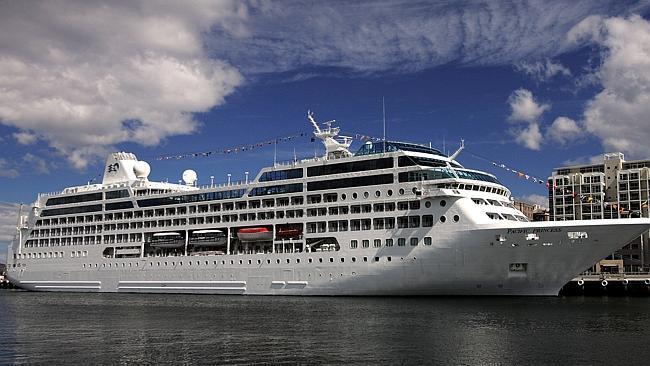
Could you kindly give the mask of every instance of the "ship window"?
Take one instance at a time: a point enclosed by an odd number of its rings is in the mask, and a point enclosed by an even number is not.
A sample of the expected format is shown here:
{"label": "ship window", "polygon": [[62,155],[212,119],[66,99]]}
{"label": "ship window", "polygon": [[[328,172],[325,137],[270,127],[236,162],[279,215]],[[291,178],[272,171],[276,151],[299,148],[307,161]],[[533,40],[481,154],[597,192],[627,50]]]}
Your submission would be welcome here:
{"label": "ship window", "polygon": [[425,237],[424,240],[424,245],[432,245],[432,238],[430,237]]}
{"label": "ship window", "polygon": [[381,247],[381,240],[379,239],[375,239],[374,242],[374,247],[376,248]]}
{"label": "ship window", "polygon": [[459,215],[455,215],[454,214],[453,219],[454,222],[458,222],[459,220]]}
{"label": "ship window", "polygon": [[334,262],[334,258],[330,257],[329,259],[332,264]]}
{"label": "ship window", "polygon": [[346,163],[330,164],[308,168],[307,173],[309,177],[314,176],[337,174],[371,170],[393,168],[393,158],[381,158],[379,159],[375,159],[362,161],[358,161]]}
{"label": "ship window", "polygon": [[440,206],[443,207],[447,206],[446,205],[446,201],[445,200],[441,200],[440,202]]}
{"label": "ship window", "polygon": [[389,196],[389,197],[393,195],[393,191],[389,189],[387,192],[387,196]]}
{"label": "ship window", "polygon": [[341,264],[342,263],[344,262],[344,258],[342,256],[340,259]]}
{"label": "ship window", "polygon": [[412,238],[410,238],[410,245],[413,246],[417,246],[418,244],[418,238],[416,237]]}
{"label": "ship window", "polygon": [[323,262],[323,258],[319,258],[319,263],[322,263]]}
{"label": "ship window", "polygon": [[406,239],[404,238],[398,238],[398,246],[405,246],[406,244]]}
{"label": "ship window", "polygon": [[393,245],[393,239],[386,239],[385,242],[385,246],[390,247],[394,246]]}
{"label": "ship window", "polygon": [[425,206],[426,208],[430,208],[431,206],[431,201],[425,201]]}
{"label": "ship window", "polygon": [[364,248],[368,248],[369,246],[369,240],[362,240],[362,247]]}
{"label": "ship window", "polygon": [[377,262],[379,262],[380,258],[381,257],[374,257],[374,261]]}
{"label": "ship window", "polygon": [[368,261],[368,258],[367,257],[363,257],[363,261],[366,262]]}
{"label": "ship window", "polygon": [[300,168],[294,169],[275,171],[271,171],[263,173],[258,180],[261,182],[291,179],[302,178],[303,176],[303,170]]}
{"label": "ship window", "polygon": [[109,191],[105,193],[105,197],[108,201],[108,199],[112,199],[125,198],[130,196],[128,190],[124,189],[125,190],[121,190]]}
{"label": "ship window", "polygon": [[444,215],[440,217],[440,221],[441,223],[445,223],[446,222],[446,218]]}
{"label": "ship window", "polygon": [[423,215],[422,218],[422,226],[425,227],[432,227],[433,225],[433,215]]}

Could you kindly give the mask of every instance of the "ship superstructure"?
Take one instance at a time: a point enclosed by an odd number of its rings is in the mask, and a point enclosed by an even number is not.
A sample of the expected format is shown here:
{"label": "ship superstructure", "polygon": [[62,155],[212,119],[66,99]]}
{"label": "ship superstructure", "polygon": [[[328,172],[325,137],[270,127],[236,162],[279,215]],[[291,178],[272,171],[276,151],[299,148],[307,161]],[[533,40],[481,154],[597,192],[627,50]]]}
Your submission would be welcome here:
{"label": "ship superstructure", "polygon": [[409,143],[385,141],[366,141],[355,154],[349,150],[353,139],[340,136],[330,120],[322,130],[309,112],[315,136],[325,144],[325,156],[265,167],[251,181],[199,187],[193,170],[183,173],[184,185],[149,181],[150,166],[129,153],[113,153],[107,159],[102,183],[67,188],[59,193],[41,194],[33,205],[21,213],[16,236],[8,252],[8,278],[16,285],[30,290],[67,291],[311,295],[555,295],[571,278],[650,228],[649,219],[531,222],[510,203],[510,192],[492,174],[465,168],[455,160],[461,150],[449,157],[434,148]]}

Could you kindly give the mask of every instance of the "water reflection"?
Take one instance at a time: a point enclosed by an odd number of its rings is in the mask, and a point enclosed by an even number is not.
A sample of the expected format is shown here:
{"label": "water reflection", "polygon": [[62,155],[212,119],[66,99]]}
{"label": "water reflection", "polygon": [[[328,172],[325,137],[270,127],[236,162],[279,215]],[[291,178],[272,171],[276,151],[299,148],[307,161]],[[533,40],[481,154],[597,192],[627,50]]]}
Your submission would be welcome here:
{"label": "water reflection", "polygon": [[[0,291],[0,325],[3,331],[0,336],[0,363],[161,363],[296,364],[505,364],[546,364],[551,363],[584,364],[618,362],[643,364],[650,352],[643,338],[650,320],[650,298],[324,298],[103,294],[65,294]],[[621,352],[632,348],[635,352]]]}

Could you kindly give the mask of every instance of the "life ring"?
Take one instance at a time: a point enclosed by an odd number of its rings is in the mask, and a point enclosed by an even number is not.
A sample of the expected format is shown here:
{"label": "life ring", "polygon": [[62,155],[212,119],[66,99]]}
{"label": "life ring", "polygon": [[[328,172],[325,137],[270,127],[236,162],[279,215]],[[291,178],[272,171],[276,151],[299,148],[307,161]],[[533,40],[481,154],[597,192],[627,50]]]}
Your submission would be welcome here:
{"label": "life ring", "polygon": [[608,285],[608,281],[607,280],[603,280],[601,283],[602,286],[605,287]]}
{"label": "life ring", "polygon": [[623,279],[622,284],[623,282],[623,285],[627,286],[629,284],[629,280],[627,279]]}
{"label": "life ring", "polygon": [[650,285],[650,279],[645,279],[644,282],[645,285]]}
{"label": "life ring", "polygon": [[584,280],[581,279],[577,281],[577,283],[579,286],[583,286],[584,284]]}

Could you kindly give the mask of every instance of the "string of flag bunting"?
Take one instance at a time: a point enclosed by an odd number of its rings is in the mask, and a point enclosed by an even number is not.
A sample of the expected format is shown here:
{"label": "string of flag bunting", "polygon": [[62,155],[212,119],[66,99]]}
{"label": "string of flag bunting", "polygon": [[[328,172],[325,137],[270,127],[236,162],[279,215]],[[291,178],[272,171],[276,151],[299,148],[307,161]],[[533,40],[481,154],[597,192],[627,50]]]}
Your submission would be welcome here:
{"label": "string of flag bunting", "polygon": [[490,163],[494,166],[505,170],[514,174],[518,177],[541,185],[545,185],[548,189],[549,185],[546,179],[542,179],[535,176],[527,173],[518,169],[513,168],[503,163],[498,162],[473,153],[465,151],[470,155],[481,160],[483,160]]}
{"label": "string of flag bunting", "polygon": [[294,139],[311,135],[311,133],[298,133],[288,136],[276,138],[261,142],[250,144],[233,147],[214,150],[199,152],[193,152],[174,155],[160,156],[155,159],[160,160],[169,160],[173,159],[177,160],[189,158],[204,157],[208,157],[212,155],[225,154],[235,154],[248,151],[259,149],[267,146],[290,141]]}
{"label": "string of flag bunting", "polygon": [[[173,155],[160,156],[155,159],[158,160],[177,160],[189,158],[206,157],[221,154],[235,154],[249,151],[280,143],[288,142],[297,138],[311,136],[312,133],[303,132],[291,135],[268,140],[261,142],[234,147],[198,152],[192,152]],[[353,139],[365,142],[370,141],[377,142],[383,139],[371,136],[357,133],[351,136]],[[311,137],[311,142],[315,141],[315,137]]]}

